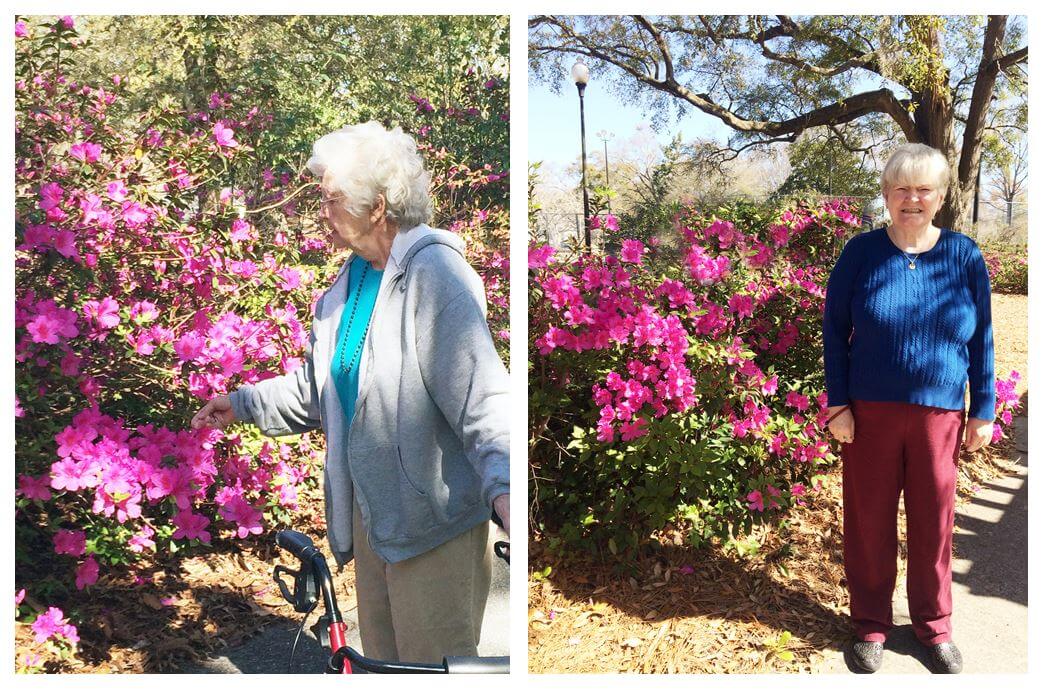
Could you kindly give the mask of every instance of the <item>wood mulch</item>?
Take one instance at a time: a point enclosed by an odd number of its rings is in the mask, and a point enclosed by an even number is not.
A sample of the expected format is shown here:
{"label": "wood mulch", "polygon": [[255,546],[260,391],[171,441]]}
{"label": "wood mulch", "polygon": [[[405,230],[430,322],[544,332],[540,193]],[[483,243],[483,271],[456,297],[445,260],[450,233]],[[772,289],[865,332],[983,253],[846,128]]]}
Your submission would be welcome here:
{"label": "wood mulch", "polygon": [[[823,490],[807,509],[795,511],[782,528],[763,528],[750,538],[760,546],[755,556],[745,557],[723,545],[703,550],[687,548],[682,534],[663,533],[656,554],[628,566],[637,575],[622,575],[620,563],[603,563],[579,555],[563,558],[548,553],[539,538],[531,541],[529,595],[529,672],[534,673],[749,673],[814,671],[825,652],[836,649],[849,638],[848,600],[842,568],[841,474],[838,470],[829,475]],[[1003,377],[1012,369],[1027,372],[1027,297],[1019,295],[992,295],[997,371]],[[1013,441],[1007,438],[988,451],[961,458],[960,501],[976,491],[978,484],[1012,469]],[[904,573],[903,520],[900,520],[902,544],[899,555],[899,572]],[[1018,387],[1026,404],[1027,379]],[[547,577],[540,576],[545,567],[552,568]]]}

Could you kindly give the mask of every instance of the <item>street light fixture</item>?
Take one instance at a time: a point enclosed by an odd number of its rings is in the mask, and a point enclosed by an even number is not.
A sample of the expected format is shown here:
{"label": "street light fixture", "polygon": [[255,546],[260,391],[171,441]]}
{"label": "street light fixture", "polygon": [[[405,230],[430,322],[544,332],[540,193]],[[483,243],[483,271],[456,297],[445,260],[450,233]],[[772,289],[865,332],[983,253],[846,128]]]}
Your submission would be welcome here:
{"label": "street light fixture", "polygon": [[584,91],[589,79],[589,69],[579,58],[570,71],[578,90],[580,109],[582,156],[582,183],[585,238],[586,251],[591,251],[591,230],[589,224],[589,199],[587,187],[586,160],[587,154],[585,140],[584,101]]}
{"label": "street light fixture", "polygon": [[[608,156],[607,142],[615,136],[614,133],[602,130],[597,133],[597,137],[603,141],[604,145],[605,178],[607,187],[610,187]],[[610,200],[608,195],[607,200],[607,208],[608,212],[611,210],[610,205]]]}

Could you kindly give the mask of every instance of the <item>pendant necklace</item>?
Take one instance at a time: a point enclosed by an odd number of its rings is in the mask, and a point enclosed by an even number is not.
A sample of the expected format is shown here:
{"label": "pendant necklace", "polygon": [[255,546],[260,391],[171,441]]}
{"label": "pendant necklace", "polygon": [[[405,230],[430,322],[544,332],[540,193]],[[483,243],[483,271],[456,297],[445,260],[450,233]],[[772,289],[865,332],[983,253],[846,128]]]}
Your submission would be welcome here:
{"label": "pendant necklace", "polygon": [[351,357],[347,367],[345,360],[346,341],[351,330],[359,303],[363,284],[370,267],[369,263],[364,262],[364,267],[357,285],[348,323],[346,325],[342,338],[339,362],[341,369],[347,373],[354,364],[362,352],[362,348],[366,340],[370,324],[369,320],[362,336]]}
{"label": "pendant necklace", "polygon": [[912,270],[916,269],[916,261],[920,254],[910,255],[902,250],[901,251],[902,254],[908,262],[908,269]]}
{"label": "pendant necklace", "polygon": [[[893,243],[892,239],[891,237],[891,242],[905,258],[907,262],[907,266],[909,270],[914,270],[917,268],[916,263],[917,259],[921,256],[921,253],[910,254],[901,249],[900,247]],[[889,237],[889,229],[887,233]]]}

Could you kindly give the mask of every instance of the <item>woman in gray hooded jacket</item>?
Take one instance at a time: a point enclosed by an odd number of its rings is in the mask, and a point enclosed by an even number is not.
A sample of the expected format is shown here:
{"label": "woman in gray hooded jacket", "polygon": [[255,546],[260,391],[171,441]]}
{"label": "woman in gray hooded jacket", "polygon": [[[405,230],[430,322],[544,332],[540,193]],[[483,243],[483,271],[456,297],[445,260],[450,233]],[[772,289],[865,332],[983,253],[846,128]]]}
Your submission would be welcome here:
{"label": "woman in gray hooded jacket", "polygon": [[439,662],[445,655],[475,656],[490,580],[489,519],[493,508],[509,531],[508,375],[495,350],[486,321],[484,289],[480,278],[464,259],[462,241],[451,232],[430,228],[429,178],[412,137],[372,122],[346,127],[318,139],[307,167],[319,178],[323,197],[320,214],[334,247],[352,252],[333,284],[317,302],[308,351],[300,369],[212,399],[193,417],[192,427],[223,427],[236,420],[253,423],[270,436],[294,434],[321,427],[328,444],[324,475],[328,540],[338,564],[355,561],[359,621],[364,654],[377,658],[414,662]]}

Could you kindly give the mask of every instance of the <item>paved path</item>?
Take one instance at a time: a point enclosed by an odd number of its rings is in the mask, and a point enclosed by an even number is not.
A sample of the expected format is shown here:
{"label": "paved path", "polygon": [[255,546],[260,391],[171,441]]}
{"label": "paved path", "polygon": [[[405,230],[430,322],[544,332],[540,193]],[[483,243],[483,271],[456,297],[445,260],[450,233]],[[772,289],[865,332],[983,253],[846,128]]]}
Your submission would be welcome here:
{"label": "paved path", "polygon": [[[1018,474],[997,479],[987,484],[966,504],[956,509],[955,557],[953,561],[953,637],[964,656],[964,673],[1022,673],[1027,671],[1028,637],[1027,595],[1028,542],[1027,519],[1028,502],[1027,479],[1027,418],[1015,418],[1014,431],[1020,465]],[[902,579],[895,594],[894,612],[896,627],[888,639],[881,673],[927,673],[930,668],[929,656],[914,636],[907,613],[907,600]],[[849,671],[843,652],[832,652],[816,671],[829,673]]]}
{"label": "paved path", "polygon": [[[291,625],[284,621],[271,625],[242,645],[225,650],[223,654],[198,663],[186,664],[179,673],[287,673],[289,653],[301,616],[295,613],[295,623]],[[491,593],[485,611],[482,638],[478,652],[483,656],[505,656],[509,654],[509,568],[502,560],[494,558]],[[326,663],[327,654],[307,628],[302,636],[294,661],[293,673],[320,673]],[[350,611],[342,611],[348,625],[347,643],[354,648],[360,650],[360,641],[355,608]],[[318,609],[309,616],[308,626],[313,625],[319,616]]]}

